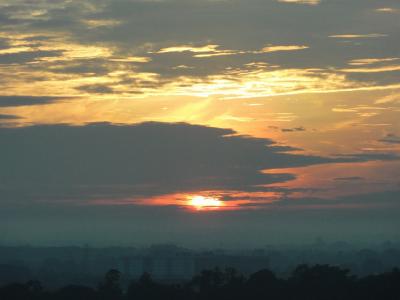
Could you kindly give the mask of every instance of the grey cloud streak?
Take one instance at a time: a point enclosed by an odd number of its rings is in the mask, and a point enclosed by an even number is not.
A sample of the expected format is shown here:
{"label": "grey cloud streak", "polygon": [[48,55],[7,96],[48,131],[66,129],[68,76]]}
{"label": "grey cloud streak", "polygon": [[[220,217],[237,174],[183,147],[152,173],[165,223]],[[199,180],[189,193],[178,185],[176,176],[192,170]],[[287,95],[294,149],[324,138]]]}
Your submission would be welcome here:
{"label": "grey cloud streak", "polygon": [[20,106],[39,105],[50,104],[65,98],[53,97],[47,97],[25,96],[0,96],[0,107],[15,107]]}
{"label": "grey cloud streak", "polygon": [[183,123],[159,123],[152,122],[133,125],[115,125],[107,123],[99,123],[82,126],[55,125],[14,128],[0,128],[0,137],[2,144],[0,151],[0,197],[9,201],[71,201],[84,204],[86,201],[103,199],[114,200],[130,198],[135,199],[180,192],[193,192],[206,190],[268,191],[267,184],[284,182],[295,178],[293,174],[278,174],[262,173],[262,170],[299,167],[326,163],[389,159],[397,159],[393,156],[349,155],[338,158],[329,158],[289,153],[296,148],[277,146],[272,140],[236,135],[233,130],[191,125]]}
{"label": "grey cloud streak", "polygon": [[378,141],[391,144],[400,144],[400,136],[398,136],[394,134],[389,134],[387,135],[382,139]]}

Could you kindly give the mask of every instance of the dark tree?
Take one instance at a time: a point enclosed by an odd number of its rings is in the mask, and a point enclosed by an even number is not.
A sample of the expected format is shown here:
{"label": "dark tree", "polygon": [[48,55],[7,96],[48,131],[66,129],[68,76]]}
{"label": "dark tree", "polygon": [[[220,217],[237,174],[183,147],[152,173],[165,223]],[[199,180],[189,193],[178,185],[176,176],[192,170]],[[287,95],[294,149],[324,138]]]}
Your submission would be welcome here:
{"label": "dark tree", "polygon": [[122,298],[122,289],[120,284],[121,274],[118,270],[112,269],[106,273],[106,274],[102,282],[99,284],[98,289],[98,293],[99,299],[104,300],[117,300]]}
{"label": "dark tree", "polygon": [[3,300],[31,300],[32,298],[31,293],[28,286],[26,284],[14,283],[15,284],[10,284],[5,286],[0,289],[0,299]]}
{"label": "dark tree", "polygon": [[362,278],[359,282],[357,292],[359,299],[368,300],[380,299],[391,300],[396,300],[400,299],[400,269],[395,269],[390,272],[388,272],[378,275],[373,275]]}
{"label": "dark tree", "polygon": [[97,296],[95,290],[89,287],[82,286],[76,285],[72,285],[62,288],[55,293],[55,298],[53,299],[62,300],[95,300]]}
{"label": "dark tree", "polygon": [[286,286],[286,291],[290,293],[292,299],[325,299],[327,300],[352,299],[352,289],[354,278],[349,275],[349,270],[334,266],[324,265],[317,265],[310,267],[307,265],[300,265],[294,270],[290,279],[289,280],[289,286]]}
{"label": "dark tree", "polygon": [[248,296],[252,299],[267,299],[269,298],[274,299],[278,299],[280,293],[281,285],[281,281],[278,279],[276,277],[272,271],[265,269],[259,271],[255,273],[250,276],[246,283],[246,292]]}
{"label": "dark tree", "polygon": [[185,297],[185,292],[183,288],[179,286],[171,285],[163,285],[154,281],[149,273],[144,273],[138,281],[132,281],[128,288],[127,295],[127,299],[138,300],[146,300],[161,299],[166,300],[171,299],[184,299],[188,300],[191,297]]}

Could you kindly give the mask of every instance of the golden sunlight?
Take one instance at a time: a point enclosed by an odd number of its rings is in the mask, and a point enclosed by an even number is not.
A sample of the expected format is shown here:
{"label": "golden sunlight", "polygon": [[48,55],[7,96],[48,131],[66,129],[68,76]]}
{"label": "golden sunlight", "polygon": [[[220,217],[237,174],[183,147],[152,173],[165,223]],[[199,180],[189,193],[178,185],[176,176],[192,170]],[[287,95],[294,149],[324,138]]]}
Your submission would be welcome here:
{"label": "golden sunlight", "polygon": [[211,197],[207,197],[196,195],[198,196],[193,196],[188,198],[188,205],[196,209],[197,210],[206,210],[217,209],[224,206],[224,203],[220,200],[216,198]]}

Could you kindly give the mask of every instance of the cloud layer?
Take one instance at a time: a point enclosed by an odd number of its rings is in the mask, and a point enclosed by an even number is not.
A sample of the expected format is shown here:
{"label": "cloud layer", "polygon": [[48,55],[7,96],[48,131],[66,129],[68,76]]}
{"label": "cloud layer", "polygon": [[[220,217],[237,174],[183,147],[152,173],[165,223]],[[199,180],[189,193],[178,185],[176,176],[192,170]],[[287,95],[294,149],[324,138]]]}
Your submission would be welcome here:
{"label": "cloud layer", "polygon": [[259,190],[259,186],[294,179],[292,174],[268,174],[261,172],[266,169],[286,168],[331,162],[328,158],[291,154],[294,148],[277,146],[270,140],[237,135],[232,130],[182,124],[145,123],[131,126],[114,125],[103,123],[83,126],[38,126],[19,128],[0,128],[0,134],[3,146],[0,150],[1,169],[0,174],[2,185],[0,189],[3,199],[10,201],[42,201],[73,200],[82,203],[86,201],[107,199],[111,201],[126,198],[138,199],[156,195],[206,190],[231,190],[246,191]]}
{"label": "cloud layer", "polygon": [[[185,1],[179,0],[157,1],[96,1],[86,0],[81,2],[61,1],[39,1],[35,2],[3,1],[0,22],[3,26],[0,36],[0,73],[4,92],[8,95],[53,96],[75,96],[83,93],[87,96],[108,98],[111,94],[134,98],[152,95],[172,95],[213,96],[227,98],[265,96],[294,93],[318,92],[398,87],[399,61],[387,61],[399,52],[398,25],[396,14],[382,12],[396,11],[398,3],[388,0],[383,1],[380,8],[373,1],[354,0],[346,4],[345,10],[341,1],[292,0],[246,1]],[[349,67],[346,63],[364,59],[380,59],[381,65],[371,68]]]}

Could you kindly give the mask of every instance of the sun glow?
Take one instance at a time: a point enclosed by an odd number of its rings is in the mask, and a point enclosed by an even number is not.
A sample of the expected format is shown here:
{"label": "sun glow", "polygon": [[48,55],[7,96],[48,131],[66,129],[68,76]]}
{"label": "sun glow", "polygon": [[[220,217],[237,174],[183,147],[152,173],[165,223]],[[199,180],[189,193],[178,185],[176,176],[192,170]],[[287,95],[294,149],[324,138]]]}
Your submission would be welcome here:
{"label": "sun glow", "polygon": [[188,199],[188,204],[197,210],[206,210],[217,209],[224,206],[224,203],[220,200],[216,198],[211,197],[197,196],[193,196],[189,198]]}

